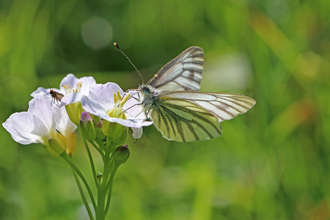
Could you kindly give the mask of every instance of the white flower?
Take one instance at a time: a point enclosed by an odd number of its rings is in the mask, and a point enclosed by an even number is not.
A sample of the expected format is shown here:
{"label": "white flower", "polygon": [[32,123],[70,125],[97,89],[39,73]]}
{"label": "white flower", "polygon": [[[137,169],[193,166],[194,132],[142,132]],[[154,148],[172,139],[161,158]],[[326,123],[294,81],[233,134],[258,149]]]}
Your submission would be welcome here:
{"label": "white flower", "polygon": [[[65,106],[67,112],[71,121],[77,125],[79,124],[81,114],[83,110],[80,101],[82,97],[89,94],[89,88],[97,83],[93,77],[83,77],[79,79],[72,74],[69,74],[65,77],[64,77],[60,84],[60,90],[54,89],[47,89],[40,87],[34,92],[30,96],[36,97],[41,95],[45,96],[45,94],[53,98],[53,103],[56,103],[56,106],[60,107]],[[58,95],[54,93],[59,93]]]}
{"label": "white flower", "polygon": [[80,101],[83,96],[88,96],[90,87],[96,85],[96,80],[92,77],[83,77],[79,79],[77,79],[73,74],[69,74],[61,81],[60,86],[61,92],[63,92],[64,96],[62,100],[63,105],[67,105],[75,102]]}
{"label": "white flower", "polygon": [[117,84],[113,83],[107,83],[103,85],[100,84],[90,87],[89,95],[82,98],[81,102],[84,109],[90,113],[110,122],[118,123],[126,127],[131,127],[133,130],[133,138],[140,138],[142,134],[142,126],[148,126],[153,123],[149,121],[145,121],[146,117],[141,107],[136,99],[130,96],[137,97],[137,91],[132,91],[125,94],[122,90]]}
{"label": "white flower", "polygon": [[48,96],[39,96],[29,101],[29,108],[27,112],[14,113],[2,124],[5,129],[9,132],[14,140],[19,143],[25,145],[33,143],[40,143],[45,146],[49,146],[49,140],[54,140],[61,144],[66,146],[62,146],[63,150],[67,150],[74,149],[75,143],[75,134],[74,132],[77,127],[70,121],[68,116],[64,108],[56,108],[52,106],[51,102],[51,98]]}
{"label": "white flower", "polygon": [[89,88],[97,83],[93,77],[83,77],[79,79],[74,76],[74,75],[70,73],[65,77],[62,80],[60,84],[60,90],[52,88],[48,89],[46,89],[42,87],[40,87],[30,95],[34,97],[41,95],[49,94],[51,90],[52,90],[61,94],[65,96],[60,100],[61,102],[61,106],[67,105],[73,103],[80,101],[83,96],[89,94]]}

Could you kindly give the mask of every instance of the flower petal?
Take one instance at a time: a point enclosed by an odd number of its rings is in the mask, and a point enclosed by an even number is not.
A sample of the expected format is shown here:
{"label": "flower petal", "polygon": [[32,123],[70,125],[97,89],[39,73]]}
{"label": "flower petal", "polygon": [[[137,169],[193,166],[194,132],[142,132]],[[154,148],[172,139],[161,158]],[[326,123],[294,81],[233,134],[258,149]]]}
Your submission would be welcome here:
{"label": "flower petal", "polygon": [[68,135],[72,133],[76,130],[77,126],[70,120],[65,108],[59,108],[53,107],[52,110],[54,119],[56,122],[56,130],[61,131],[59,132],[67,137],[68,137]]}
{"label": "flower petal", "polygon": [[141,128],[132,128],[134,127],[131,128],[133,132],[132,135],[134,139],[138,139],[141,138],[141,137],[143,133],[143,129]]}
{"label": "flower petal", "polygon": [[[139,119],[127,119],[115,118],[109,116],[109,115],[105,115],[107,116],[102,117],[105,121],[106,120],[110,122],[113,122],[118,123],[126,127],[137,128],[144,126],[148,126],[152,124],[154,122],[148,121],[147,121]],[[100,117],[102,116],[98,116]]]}
{"label": "flower petal", "polygon": [[70,85],[73,90],[75,90],[77,86],[77,85],[80,81],[82,84],[81,93],[84,95],[88,95],[89,93],[89,88],[94,85],[96,84],[96,82],[94,78],[90,76],[88,77],[83,77],[79,79],[74,76],[74,75],[70,73],[65,77],[63,79],[60,84],[60,88],[63,94],[64,93],[65,95],[65,89],[61,86],[66,85],[64,86]]}
{"label": "flower petal", "polygon": [[116,94],[118,90],[121,97],[124,93],[122,89],[115,83],[107,82],[109,83],[103,84],[98,84],[94,86],[90,87],[90,89],[89,98],[94,101],[112,108],[112,107],[114,104],[113,94]]}
{"label": "flower petal", "polygon": [[96,102],[88,97],[85,96],[81,99],[81,103],[84,110],[88,112],[101,118],[108,117],[109,117],[107,113],[108,109],[107,110],[106,105],[103,105],[97,102]]}
{"label": "flower petal", "polygon": [[59,93],[63,93],[58,89],[52,88],[48,89],[41,87],[40,86],[37,90],[32,93],[31,94],[32,97],[36,97],[40,95],[49,95],[50,97],[50,90],[52,90]]}
{"label": "flower petal", "polygon": [[61,86],[65,86],[70,85],[72,89],[76,89],[75,88],[79,81],[74,75],[70,73],[71,74],[69,74],[61,80],[60,87],[61,93],[62,91],[65,95],[65,89]]}
{"label": "flower petal", "polygon": [[29,103],[29,107],[28,112],[33,114],[35,115],[44,122],[45,126],[47,126],[48,130],[50,130],[54,129],[54,122],[52,109],[51,104],[52,106],[52,101],[50,97],[46,96],[37,96],[36,98],[32,99]]}
{"label": "flower petal", "polygon": [[117,93],[118,90],[120,94],[121,95],[125,94],[124,93],[120,87],[117,84],[108,82],[109,83],[103,84],[98,84],[94,86],[90,87],[90,89],[88,97],[84,97],[81,102],[84,109],[92,114],[96,115],[102,118],[102,117],[105,113],[107,116],[107,112],[113,108],[114,104],[113,94]]}
{"label": "flower petal", "polygon": [[19,143],[25,145],[33,143],[40,143],[45,144],[43,139],[47,139],[48,140],[50,136],[48,128],[45,125],[41,119],[31,113],[27,112],[22,112],[20,113],[15,113],[13,114],[2,124],[5,129],[9,132],[14,140]]}
{"label": "flower petal", "polygon": [[91,77],[83,77],[79,79],[80,83],[81,81],[82,83],[81,93],[84,95],[88,95],[90,90],[90,87],[94,86],[95,84],[96,86],[96,82],[94,78],[90,76]]}
{"label": "flower petal", "polygon": [[77,93],[73,92],[73,93],[66,94],[61,100],[61,104],[60,107],[61,107],[65,105],[66,105],[80,101],[81,101],[81,100],[84,95],[81,93]]}

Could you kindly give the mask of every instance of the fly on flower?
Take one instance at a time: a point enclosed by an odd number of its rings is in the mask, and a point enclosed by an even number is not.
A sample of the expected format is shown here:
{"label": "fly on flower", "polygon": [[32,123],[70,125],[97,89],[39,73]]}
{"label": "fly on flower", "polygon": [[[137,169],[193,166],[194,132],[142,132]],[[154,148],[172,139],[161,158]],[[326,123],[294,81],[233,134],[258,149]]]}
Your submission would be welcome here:
{"label": "fly on flower", "polygon": [[[211,139],[219,137],[222,132],[220,122],[231,119],[246,112],[255,105],[256,101],[249,97],[243,95],[228,93],[199,92],[204,62],[203,48],[194,46],[187,49],[160,69],[154,77],[145,84],[140,85],[138,90],[141,95],[141,101],[138,105],[142,105],[145,115],[151,119],[156,127],[162,134],[164,138],[181,142],[186,142]],[[114,45],[123,53],[119,48],[117,44]]]}
{"label": "fly on flower", "polygon": [[[64,96],[64,95],[60,93],[55,91],[52,89],[50,89],[49,93],[46,94],[48,95],[50,94],[52,98],[52,103],[54,103],[55,105],[55,102],[57,106],[60,107],[60,105],[58,104],[60,104],[62,99]],[[48,81],[46,80],[47,83],[50,88],[50,85]]]}
{"label": "fly on flower", "polygon": [[63,78],[60,84],[60,88],[58,89],[50,88],[52,89],[47,89],[40,87],[30,95],[33,97],[36,97],[40,95],[46,94],[50,94],[54,101],[61,102],[61,106],[67,105],[72,103],[79,102],[84,95],[88,95],[89,91],[89,87],[90,87],[96,84],[95,78],[91,77],[83,77],[79,79],[77,78],[72,74],[68,74],[67,76]]}
{"label": "fly on flower", "polygon": [[66,109],[71,121],[78,125],[80,121],[80,117],[83,110],[80,101],[82,97],[89,94],[89,88],[97,83],[93,77],[84,77],[77,79],[73,74],[69,74],[63,78],[60,84],[60,89],[51,88],[53,89],[47,89],[40,87],[30,95],[33,97],[37,97],[37,96],[46,94],[48,95],[50,94],[53,99],[53,103],[55,103],[59,107],[65,106]]}
{"label": "fly on flower", "polygon": [[52,89],[51,89],[49,93],[51,95],[52,99],[52,103],[56,103],[56,104],[59,108],[59,104],[64,96],[64,95],[60,93],[55,91]]}

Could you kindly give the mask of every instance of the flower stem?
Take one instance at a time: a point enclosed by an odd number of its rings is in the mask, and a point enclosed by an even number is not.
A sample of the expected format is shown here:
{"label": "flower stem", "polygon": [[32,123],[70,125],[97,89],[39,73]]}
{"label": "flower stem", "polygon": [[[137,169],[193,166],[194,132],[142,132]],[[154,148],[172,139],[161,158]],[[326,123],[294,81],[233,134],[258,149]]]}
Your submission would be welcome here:
{"label": "flower stem", "polygon": [[69,157],[65,151],[60,155],[65,161],[66,161],[77,174],[80,177],[84,184],[86,188],[91,199],[92,205],[93,203],[94,210],[96,210],[96,205],[95,200],[93,196],[92,192],[86,180],[83,175],[77,167],[72,161],[70,157]]}
{"label": "flower stem", "polygon": [[114,161],[113,165],[112,163],[112,168],[110,172],[111,172],[110,177],[110,179],[106,188],[108,189],[107,197],[107,201],[105,211],[105,215],[106,215],[109,209],[112,193],[112,190],[114,177],[116,173],[117,169],[118,169],[120,164],[118,164]]}
{"label": "flower stem", "polygon": [[104,157],[104,153],[102,149],[104,149],[101,147],[105,145],[103,144],[102,140],[98,139],[93,140],[98,144],[98,146],[92,141],[89,142],[93,145],[93,146],[99,153],[102,157]]}
{"label": "flower stem", "polygon": [[114,168],[115,162],[115,160],[112,153],[113,149],[115,149],[116,146],[109,140],[107,140],[107,144],[105,153],[104,162],[104,170],[103,174],[102,181],[99,188],[98,189],[98,201],[96,215],[96,220],[104,220],[104,219],[106,215],[106,210],[105,205],[109,206],[108,205],[109,202],[105,203],[106,201],[107,195],[108,197],[107,201],[111,195],[108,193],[113,191],[111,189],[109,192],[109,186],[112,186],[113,178],[114,175],[117,168]]}
{"label": "flower stem", "polygon": [[76,172],[72,169],[73,174],[75,179],[80,193],[85,206],[90,219],[90,220],[94,220],[94,217],[91,211],[90,207],[88,203],[82,187],[80,183],[79,179]]}
{"label": "flower stem", "polygon": [[96,214],[96,219],[99,220],[104,220],[105,216],[104,209],[106,192],[106,188],[109,177],[110,166],[112,158],[111,158],[107,155],[106,154],[104,165],[104,170],[103,174],[102,181],[99,188],[98,189],[98,200]]}
{"label": "flower stem", "polygon": [[[94,164],[92,155],[91,154],[89,147],[85,138],[81,135],[83,140],[84,145],[86,149],[90,162],[92,171],[92,176],[93,174],[94,181],[96,185],[97,188],[99,184],[99,182],[97,181],[97,177]],[[82,135],[81,131],[80,132]],[[79,129],[80,131],[80,128]]]}

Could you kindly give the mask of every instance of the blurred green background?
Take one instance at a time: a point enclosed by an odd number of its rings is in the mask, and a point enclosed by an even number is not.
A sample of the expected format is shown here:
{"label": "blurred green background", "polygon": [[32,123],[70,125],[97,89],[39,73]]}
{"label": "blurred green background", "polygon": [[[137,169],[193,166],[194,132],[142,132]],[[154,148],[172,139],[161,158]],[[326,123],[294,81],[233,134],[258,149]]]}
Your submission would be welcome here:
{"label": "blurred green background", "polygon": [[[142,73],[146,81],[150,78],[165,64],[191,45],[203,47],[205,54],[205,65],[201,91],[241,93],[252,97],[258,102],[251,111],[230,121],[223,122],[223,136],[214,140],[184,144],[165,140],[153,125],[145,128],[143,137],[135,144],[131,136],[126,139],[131,151],[131,158],[119,169],[115,181],[109,219],[134,220],[170,220],[207,220],[221,219],[230,220],[275,219],[330,220],[330,62],[330,2],[325,0],[305,1],[269,0],[265,1],[231,0],[162,0],[158,1],[146,0],[68,0],[64,1],[46,0],[0,0],[0,82],[1,122],[5,121],[12,113],[27,110],[30,94],[40,86],[48,87],[46,80],[56,89],[65,74],[72,73],[79,77],[92,75],[98,83],[117,82],[123,89],[136,88],[141,81],[138,75],[122,54],[111,45],[116,41]],[[50,156],[41,145],[20,145],[13,141],[3,127],[0,131],[0,219],[86,219],[80,196],[68,165],[62,159]],[[93,185],[90,169],[82,143],[78,141],[77,150],[74,159]],[[99,160],[96,167],[102,168]]]}

